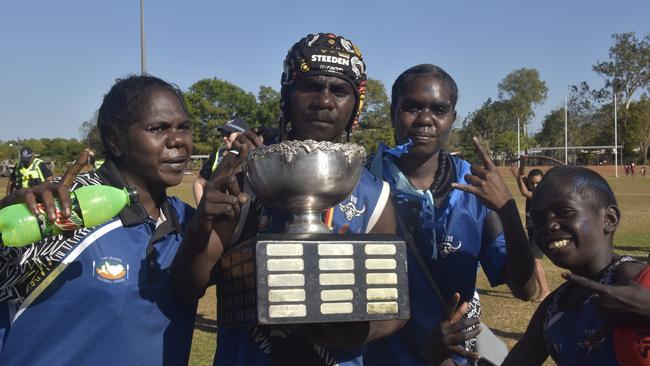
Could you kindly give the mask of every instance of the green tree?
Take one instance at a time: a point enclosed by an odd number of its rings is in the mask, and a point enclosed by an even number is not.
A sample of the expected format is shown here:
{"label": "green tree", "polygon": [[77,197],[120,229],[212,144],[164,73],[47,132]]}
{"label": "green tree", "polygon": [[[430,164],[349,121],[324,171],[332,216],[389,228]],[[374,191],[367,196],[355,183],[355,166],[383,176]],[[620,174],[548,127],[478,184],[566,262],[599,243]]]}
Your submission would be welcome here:
{"label": "green tree", "polygon": [[272,128],[278,126],[280,115],[280,100],[281,96],[279,92],[268,86],[261,86],[257,96],[257,109],[255,115],[255,120],[260,126],[264,126]]}
{"label": "green tree", "polygon": [[[597,138],[598,131],[591,127],[598,125],[600,115],[598,109],[600,106],[595,99],[595,95],[586,82],[576,85],[572,85],[569,89],[568,104],[567,137],[569,146],[593,145]],[[565,145],[565,108],[561,107],[550,111],[545,117],[542,124],[542,129],[537,133],[536,139],[542,147],[556,147]]]}
{"label": "green tree", "polygon": [[555,147],[564,145],[564,123],[565,121],[563,108],[559,108],[551,111],[544,117],[542,124],[542,129],[534,136],[539,145],[545,147]]}
{"label": "green tree", "polygon": [[93,116],[88,120],[83,122],[80,128],[81,139],[85,146],[95,151],[97,158],[102,158],[105,156],[105,152],[103,150],[103,145],[97,123],[98,111],[96,111]]}
{"label": "green tree", "polygon": [[[527,131],[526,126],[534,114],[533,110],[536,105],[540,104],[546,99],[547,89],[545,82],[540,79],[537,69],[521,68],[509,73],[498,85],[498,94],[500,99],[496,101],[489,99],[480,107],[466,117],[463,121],[462,128],[459,132],[460,138],[459,149],[464,156],[473,161],[478,161],[471,140],[472,136],[479,136],[485,144],[491,148],[497,159],[509,158],[516,150],[517,122],[518,117],[522,131]],[[524,143],[523,147],[530,143],[523,132],[520,139]],[[512,141],[514,135],[514,146]]]}
{"label": "green tree", "polygon": [[352,135],[352,141],[361,145],[365,148],[368,153],[375,152],[380,142],[384,143],[391,146],[395,144],[394,137],[394,133],[391,122],[390,109],[390,103],[384,85],[380,80],[369,78],[367,81],[364,108],[359,119],[359,125],[354,128]]}
{"label": "green tree", "polygon": [[531,117],[534,116],[533,108],[546,100],[548,89],[545,82],[541,80],[538,70],[531,68],[522,68],[513,71],[498,83],[499,97],[502,100],[508,100],[515,118],[517,117],[521,118],[522,123],[528,123]]}
{"label": "green tree", "polygon": [[[477,137],[482,136],[480,132],[471,121],[471,115],[466,117],[461,127],[453,131],[452,134],[456,134],[457,138],[453,140],[456,150],[460,152],[466,160],[475,163],[480,163],[480,158],[478,154],[476,154],[475,148],[472,142],[473,137]],[[481,143],[485,143],[485,139],[483,139]]]}
{"label": "green tree", "polygon": [[[624,147],[623,157],[634,156],[636,148],[641,148],[639,136],[643,135],[643,120],[637,118],[641,110],[632,111],[631,108],[635,94],[645,88],[650,88],[650,34],[639,40],[634,32],[612,34],[615,43],[609,50],[609,60],[600,61],[593,65],[593,70],[605,79],[605,91],[611,90],[616,94],[617,100],[623,107],[619,109],[619,117],[618,132]],[[613,105],[612,101],[602,109],[610,112],[609,116],[613,115]],[[633,114],[637,115],[632,121]],[[609,141],[614,140],[610,137]]]}
{"label": "green tree", "polygon": [[490,148],[493,153],[493,157],[499,161],[499,163],[504,163],[507,161],[517,157],[518,152],[518,148],[521,148],[522,155],[524,152],[535,144],[535,139],[524,135],[520,135],[519,145],[517,139],[517,134],[515,130],[510,130],[498,135],[490,144]]}
{"label": "green tree", "polygon": [[502,101],[493,101],[489,98],[481,107],[467,116],[463,122],[464,127],[471,127],[473,132],[488,142],[493,140],[500,134],[514,129],[516,133],[517,122],[512,103],[508,100]]}
{"label": "green tree", "polygon": [[18,142],[14,140],[10,140],[8,141],[0,142],[0,160],[5,160],[5,159],[13,161],[17,160],[19,146]]}
{"label": "green tree", "polygon": [[255,115],[257,111],[257,103],[254,95],[227,81],[214,78],[200,80],[193,84],[185,94],[186,102],[190,119],[193,121],[194,151],[200,154],[209,154],[221,145],[221,138],[217,128],[235,115],[244,118],[251,127],[256,126]]}
{"label": "green tree", "polygon": [[366,94],[364,104],[364,109],[361,114],[360,121],[361,125],[365,128],[391,128],[390,102],[384,86],[380,80],[369,78],[366,85]]}
{"label": "green tree", "polygon": [[460,123],[459,121],[459,125],[454,124],[450,133],[447,141],[445,145],[445,149],[451,152],[460,152],[461,148],[462,128],[459,127]]}
{"label": "green tree", "polygon": [[613,140],[613,117],[612,105],[607,103],[611,100],[611,95],[606,89],[596,90],[592,90],[585,81],[578,85],[572,85],[569,90],[568,103],[568,132],[569,144],[577,146],[582,145],[611,145]]}
{"label": "green tree", "polygon": [[[629,110],[630,104],[635,93],[638,91],[650,86],[650,34],[648,34],[642,39],[638,39],[633,31],[628,33],[617,33],[613,34],[614,44],[609,51],[609,59],[604,61],[600,61],[593,65],[593,70],[605,79],[605,87],[615,91],[619,100],[624,106],[625,111]],[[624,113],[623,124],[626,120]]]}
{"label": "green tree", "polygon": [[75,161],[79,154],[85,147],[81,141],[74,139],[55,138],[53,139],[41,139],[44,147],[41,151],[41,156],[45,157],[58,163],[63,164],[70,162]]}
{"label": "green tree", "polygon": [[628,125],[625,132],[625,141],[636,148],[631,150],[637,150],[643,162],[645,166],[647,162],[648,151],[650,146],[650,99],[642,98],[640,101],[631,103],[630,105]]}
{"label": "green tree", "polygon": [[[582,86],[572,86],[568,102],[568,113],[567,130],[568,146],[574,146],[613,145],[613,125],[611,104],[598,104],[591,95],[592,91],[583,82]],[[565,143],[565,110],[562,106],[551,111],[544,117],[541,130],[535,136],[538,146],[549,147],[562,147]],[[564,150],[559,150],[560,158],[564,158]],[[575,155],[580,153],[574,150]]]}

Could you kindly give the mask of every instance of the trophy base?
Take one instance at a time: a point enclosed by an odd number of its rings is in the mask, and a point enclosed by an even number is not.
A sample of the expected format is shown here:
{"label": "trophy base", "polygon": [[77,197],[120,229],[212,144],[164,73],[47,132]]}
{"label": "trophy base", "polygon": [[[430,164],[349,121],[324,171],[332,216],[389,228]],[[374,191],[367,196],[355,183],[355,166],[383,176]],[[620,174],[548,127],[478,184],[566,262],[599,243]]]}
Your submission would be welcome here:
{"label": "trophy base", "polygon": [[223,256],[218,267],[219,279],[217,286],[218,300],[217,322],[225,326],[267,324],[289,324],[408,319],[410,315],[407,270],[407,256],[405,243],[396,236],[381,234],[297,234],[284,233],[280,234],[262,234],[230,249]]}

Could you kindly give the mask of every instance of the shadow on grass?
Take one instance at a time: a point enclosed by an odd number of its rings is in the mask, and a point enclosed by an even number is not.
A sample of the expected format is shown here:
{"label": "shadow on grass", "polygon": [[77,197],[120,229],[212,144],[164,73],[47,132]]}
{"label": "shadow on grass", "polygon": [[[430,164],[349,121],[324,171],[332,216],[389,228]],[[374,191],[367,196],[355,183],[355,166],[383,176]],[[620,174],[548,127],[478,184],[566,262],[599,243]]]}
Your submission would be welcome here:
{"label": "shadow on grass", "polygon": [[195,322],[195,326],[194,328],[202,331],[212,333],[216,333],[217,331],[217,324],[216,320],[207,318],[202,315],[204,314],[197,314],[197,316]]}
{"label": "shadow on grass", "polygon": [[523,333],[502,331],[501,330],[490,327],[490,330],[496,335],[502,338],[508,338],[516,341],[520,340],[523,336]]}
{"label": "shadow on grass", "polygon": [[501,291],[493,289],[487,289],[477,288],[477,292],[482,296],[490,296],[509,299],[512,299],[513,297],[509,291]]}

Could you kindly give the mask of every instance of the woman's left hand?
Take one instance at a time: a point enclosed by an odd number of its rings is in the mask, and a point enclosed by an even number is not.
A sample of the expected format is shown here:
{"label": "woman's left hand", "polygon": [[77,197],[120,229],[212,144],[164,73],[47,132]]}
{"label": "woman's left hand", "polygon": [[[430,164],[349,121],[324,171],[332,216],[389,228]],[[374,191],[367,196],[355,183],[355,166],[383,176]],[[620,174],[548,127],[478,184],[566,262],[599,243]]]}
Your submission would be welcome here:
{"label": "woman's left hand", "polygon": [[509,201],[514,199],[498,171],[496,166],[490,157],[487,151],[481,144],[478,139],[474,136],[473,143],[477,152],[483,162],[483,167],[475,165],[471,166],[471,174],[466,174],[464,177],[468,184],[452,183],[452,187],[475,194],[487,206],[493,210],[497,210],[503,207]]}

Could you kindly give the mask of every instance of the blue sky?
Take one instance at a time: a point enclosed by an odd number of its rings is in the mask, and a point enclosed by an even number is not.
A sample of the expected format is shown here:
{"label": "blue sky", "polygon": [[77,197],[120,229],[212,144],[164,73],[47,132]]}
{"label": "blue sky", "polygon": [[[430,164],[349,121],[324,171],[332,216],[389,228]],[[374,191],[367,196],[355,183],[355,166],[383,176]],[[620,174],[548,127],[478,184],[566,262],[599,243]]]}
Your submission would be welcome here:
{"label": "blue sky", "polygon": [[[476,109],[489,97],[497,98],[497,83],[511,71],[523,67],[537,68],[549,87],[548,100],[539,108],[531,129],[537,129],[545,112],[563,105],[568,85],[585,80],[592,86],[602,86],[602,79],[590,70],[594,62],[607,58],[612,33],[634,31],[641,36],[649,32],[650,1],[601,1],[518,0],[466,1],[338,1],[314,2],[279,0],[263,1],[145,0],[145,17],[148,72],[186,88],[199,79],[213,77],[228,80],[255,94],[261,84],[278,89],[283,59],[288,47],[305,34],[322,31],[344,35],[359,46],[367,63],[369,76],[382,80],[388,89],[398,74],[409,66],[424,62],[442,65],[459,84],[460,98],[457,108],[461,118]],[[139,0],[89,0],[25,1],[0,2],[0,139],[55,137],[80,137],[79,127],[99,107],[103,95],[117,78],[140,71],[139,22]]]}

